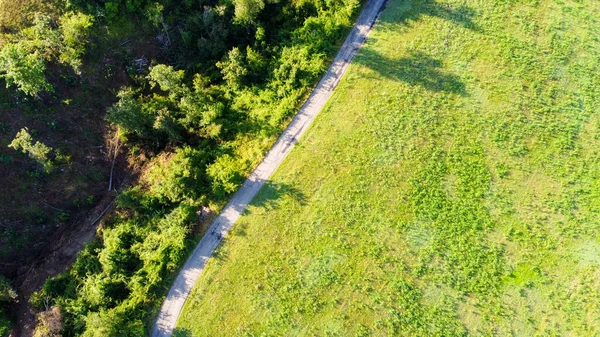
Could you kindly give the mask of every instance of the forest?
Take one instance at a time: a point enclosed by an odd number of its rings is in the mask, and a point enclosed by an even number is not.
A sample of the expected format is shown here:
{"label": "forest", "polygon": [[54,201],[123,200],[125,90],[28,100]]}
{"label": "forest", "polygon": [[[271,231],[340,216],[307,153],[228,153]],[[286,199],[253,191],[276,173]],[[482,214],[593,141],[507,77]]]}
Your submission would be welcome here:
{"label": "forest", "polygon": [[[358,0],[181,0],[82,0],[24,1],[0,0],[0,181],[5,192],[0,196],[0,305],[0,336],[6,336],[12,328],[27,329],[15,319],[25,301],[37,312],[34,336],[147,336],[157,310],[177,270],[211,218],[217,212],[270,147],[327,66],[350,27],[361,4]],[[66,242],[99,209],[107,211],[98,228],[97,237],[80,252],[72,266],[55,266],[62,272],[31,294],[21,284],[46,256]]]}

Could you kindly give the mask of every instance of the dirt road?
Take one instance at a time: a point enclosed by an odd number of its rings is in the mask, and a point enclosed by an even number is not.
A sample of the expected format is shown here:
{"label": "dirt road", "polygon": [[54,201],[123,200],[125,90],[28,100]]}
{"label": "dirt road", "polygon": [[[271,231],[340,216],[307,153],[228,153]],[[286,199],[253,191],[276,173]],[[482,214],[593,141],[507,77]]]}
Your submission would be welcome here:
{"label": "dirt road", "polygon": [[344,43],[327,72],[289,125],[259,165],[252,173],[220,214],[211,224],[207,232],[198,244],[180,272],[170,290],[161,308],[156,322],[152,331],[151,337],[162,337],[171,336],[184,304],[190,292],[204,268],[208,260],[235,222],[239,218],[253,198],[272,174],[276,170],[323,107],[346,71],[350,63],[367,37],[379,14],[386,0],[369,0],[365,6],[355,26]]}

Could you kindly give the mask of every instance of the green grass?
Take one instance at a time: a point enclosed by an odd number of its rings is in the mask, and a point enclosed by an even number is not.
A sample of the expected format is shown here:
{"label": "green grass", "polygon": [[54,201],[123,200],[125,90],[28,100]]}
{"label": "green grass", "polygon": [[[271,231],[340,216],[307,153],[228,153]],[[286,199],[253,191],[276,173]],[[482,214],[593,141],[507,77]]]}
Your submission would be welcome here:
{"label": "green grass", "polygon": [[379,23],[321,115],[243,216],[209,265],[187,301],[176,335],[181,336],[460,336],[464,335],[515,336],[600,336],[600,94],[600,4],[592,1],[472,1],[411,1],[391,0]]}

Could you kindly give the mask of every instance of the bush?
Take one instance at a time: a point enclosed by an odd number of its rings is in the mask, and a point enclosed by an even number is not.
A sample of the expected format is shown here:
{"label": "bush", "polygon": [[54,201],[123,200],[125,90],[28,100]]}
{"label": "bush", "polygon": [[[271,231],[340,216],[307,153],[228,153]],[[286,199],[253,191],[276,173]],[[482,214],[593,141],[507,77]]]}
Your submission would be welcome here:
{"label": "bush", "polygon": [[8,336],[11,330],[11,322],[5,312],[1,307],[0,309],[0,337],[3,337]]}
{"label": "bush", "polygon": [[62,321],[62,314],[60,308],[55,305],[47,310],[38,314],[37,316],[38,322],[33,335],[35,337],[61,337],[60,331],[61,331],[63,326]]}
{"label": "bush", "polygon": [[235,158],[227,154],[217,158],[217,160],[207,168],[207,175],[210,182],[211,190],[214,196],[218,199],[220,199],[234,192],[243,181],[243,177],[246,167]]}
{"label": "bush", "polygon": [[69,64],[78,74],[82,63],[81,58],[85,53],[91,26],[93,25],[93,18],[89,15],[79,13],[71,12],[61,16],[60,21],[61,42],[59,59],[61,63]]}
{"label": "bush", "polygon": [[0,52],[0,77],[6,81],[7,86],[15,86],[21,91],[28,95],[36,97],[43,91],[53,91],[53,87],[47,82],[45,75],[45,64],[43,59],[37,51],[32,52],[25,47],[23,43],[7,43]]}
{"label": "bush", "polygon": [[85,320],[87,329],[83,332],[82,337],[114,337],[118,336],[143,337],[146,335],[143,328],[144,324],[138,319],[131,319],[136,316],[131,312],[127,306],[122,305],[112,309],[106,309],[89,314]]}
{"label": "bush", "polygon": [[0,277],[0,302],[11,302],[17,299],[17,294],[16,292],[12,287],[9,281],[5,278],[1,276]]}
{"label": "bush", "polygon": [[12,142],[8,146],[16,150],[26,154],[37,162],[43,167],[46,172],[50,172],[54,166],[49,156],[53,149],[38,141],[33,144],[33,138],[29,133],[27,128],[22,128],[16,135]]}
{"label": "bush", "polygon": [[201,151],[186,146],[177,150],[173,156],[166,161],[160,161],[153,167],[145,178],[149,188],[149,192],[152,196],[165,203],[178,203],[184,201],[198,202],[202,203],[208,189],[205,172],[208,161],[208,155]]}

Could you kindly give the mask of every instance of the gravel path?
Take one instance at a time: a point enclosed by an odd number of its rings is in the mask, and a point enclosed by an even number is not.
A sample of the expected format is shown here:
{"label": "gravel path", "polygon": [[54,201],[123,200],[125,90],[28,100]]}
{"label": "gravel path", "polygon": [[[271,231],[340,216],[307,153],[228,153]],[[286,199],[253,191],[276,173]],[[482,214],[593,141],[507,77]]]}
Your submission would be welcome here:
{"label": "gravel path", "polygon": [[239,218],[253,198],[272,174],[276,170],[323,107],[344,74],[355,55],[366,39],[383,7],[386,0],[369,0],[365,6],[355,26],[347,38],[327,72],[289,125],[262,161],[245,182],[215,220],[211,224],[207,232],[198,244],[177,277],[160,309],[157,320],[152,330],[151,337],[166,337],[172,335],[178,318],[189,294],[204,268],[208,260],[235,222]]}

